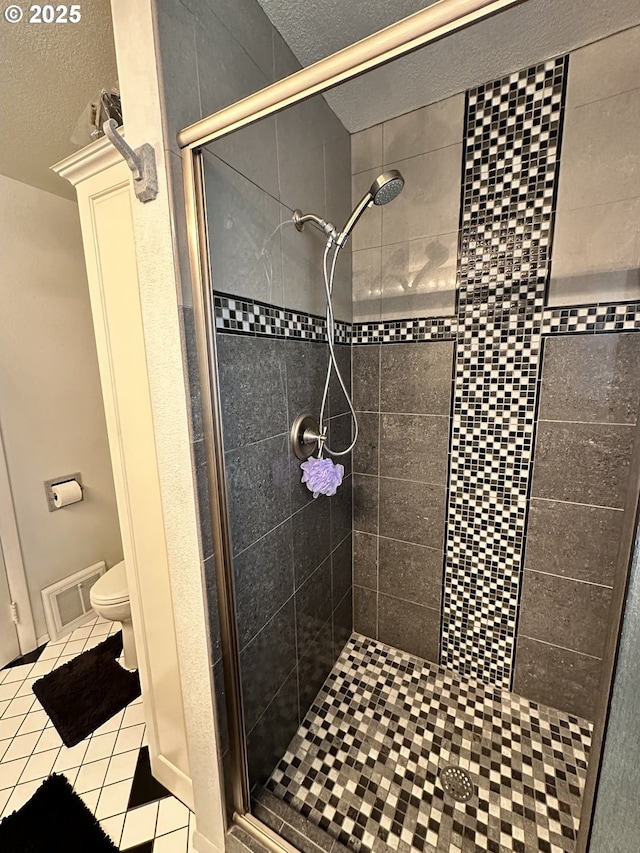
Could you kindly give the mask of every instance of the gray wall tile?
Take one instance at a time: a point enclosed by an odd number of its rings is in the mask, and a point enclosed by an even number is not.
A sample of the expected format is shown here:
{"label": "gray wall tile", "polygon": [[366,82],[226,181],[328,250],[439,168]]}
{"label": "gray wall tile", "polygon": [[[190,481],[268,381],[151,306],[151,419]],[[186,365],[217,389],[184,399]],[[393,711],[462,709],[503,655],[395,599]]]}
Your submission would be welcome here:
{"label": "gray wall tile", "polygon": [[514,688],[515,692],[532,700],[593,721],[596,713],[602,666],[602,662],[598,659],[563,649],[521,636],[517,643]]}
{"label": "gray wall tile", "polygon": [[330,616],[327,621],[322,625],[311,643],[307,648],[307,653],[300,658],[298,669],[299,682],[300,712],[301,720],[305,716],[331,670],[335,661],[333,641],[332,621]]}
{"label": "gray wall tile", "polygon": [[379,537],[379,592],[432,608],[439,608],[440,604],[442,583],[443,557],[442,551],[415,544]]}
{"label": "gray wall tile", "polygon": [[377,596],[374,591],[354,585],[353,594],[354,598],[353,603],[353,611],[354,631],[358,632],[375,639],[377,635]]}
{"label": "gray wall tile", "polygon": [[629,466],[634,439],[634,427],[628,426],[550,422],[540,421],[536,444],[532,496],[609,507],[623,507],[626,494]]}
{"label": "gray wall tile", "polygon": [[[320,496],[294,515],[292,519],[293,547],[296,588],[302,585],[313,572],[329,555],[331,550],[330,527],[330,504],[326,497]],[[330,590],[330,583],[326,589]]]}
{"label": "gray wall tile", "polygon": [[299,724],[297,673],[295,669],[284,683],[251,732],[248,739],[249,776],[253,785],[259,785],[264,783],[284,753]]}
{"label": "gray wall tile", "polygon": [[332,549],[336,547],[346,536],[352,532],[353,501],[352,490],[353,490],[352,477],[349,476],[344,478],[342,485],[340,486],[335,495],[329,498],[331,522],[330,540]]}
{"label": "gray wall tile", "polygon": [[[260,632],[243,650],[240,655],[243,699],[246,729],[250,731],[296,665],[296,629],[293,597],[275,615]],[[264,666],[266,661],[270,662],[268,666]]]}
{"label": "gray wall tile", "polygon": [[437,662],[439,651],[440,619],[439,611],[385,595],[380,594],[378,598],[379,605],[378,628],[378,640],[430,661]]}
{"label": "gray wall tile", "polygon": [[[419,238],[409,241],[384,245],[381,250],[381,297],[380,314],[383,319],[400,319],[418,317],[454,315],[455,311],[458,231],[452,233]],[[354,267],[354,283],[356,280],[356,271]]]}
{"label": "gray wall tile", "polygon": [[359,430],[357,443],[353,450],[353,464],[355,473],[378,474],[379,440],[380,414],[368,412],[357,412]]}
{"label": "gray wall tile", "polygon": [[382,168],[383,159],[382,136],[382,124],[378,124],[364,130],[351,135],[351,168],[353,174],[363,171]]}
{"label": "gray wall tile", "polygon": [[[358,223],[350,238],[352,251],[370,248],[382,245],[382,207],[374,205],[366,211]],[[354,207],[369,190],[373,182],[380,174],[381,170],[377,167],[352,175],[352,202]]]}
{"label": "gray wall tile", "polygon": [[332,606],[334,610],[337,607],[347,594],[351,588],[352,584],[352,536],[348,536],[331,554],[332,598]]}
{"label": "gray wall tile", "polygon": [[359,531],[369,533],[378,533],[378,477],[361,474],[353,474],[353,529]]}
{"label": "gray wall tile", "polygon": [[572,109],[566,112],[563,136],[562,161],[559,178],[557,210],[578,208],[637,197],[640,183],[640,136],[637,131],[640,121],[640,88]]}
{"label": "gray wall tile", "polygon": [[286,433],[288,426],[286,388],[285,341],[256,338],[230,334],[218,334],[216,341],[218,360],[218,370],[225,449],[230,450],[269,437]]}
{"label": "gray wall tile", "polygon": [[331,559],[327,558],[320,565],[296,591],[295,598],[297,642],[299,656],[306,654],[309,648],[313,645],[318,634],[327,620],[330,620],[332,612],[331,585]]}
{"label": "gray wall tile", "polygon": [[334,660],[337,660],[353,631],[353,586],[349,591],[335,609],[332,616],[334,654]]}
{"label": "gray wall tile", "polygon": [[287,375],[287,392],[289,408],[289,421],[292,422],[299,413],[309,411],[318,416],[326,376],[328,352],[327,344],[322,343],[295,341],[287,341],[285,348],[285,355]]}
{"label": "gray wall tile", "polygon": [[531,500],[528,522],[525,561],[526,568],[604,585],[613,586],[623,516],[623,512],[617,510],[535,499]]}
{"label": "gray wall tile", "polygon": [[381,476],[398,478],[445,485],[447,481],[449,437],[449,418],[444,416],[392,414],[382,414],[381,418],[380,439],[380,472]]}
{"label": "gray wall tile", "polygon": [[550,337],[545,343],[540,402],[540,418],[550,420],[581,421],[600,423],[635,424],[640,403],[640,335],[633,333],[612,333],[608,334]]}
{"label": "gray wall tile", "polygon": [[378,557],[378,537],[374,535],[360,532],[353,532],[353,568],[354,584],[377,591]]}
{"label": "gray wall tile", "polygon": [[436,549],[442,549],[444,540],[446,488],[443,486],[380,478],[380,534],[387,537],[429,546]]}
{"label": "gray wall tile", "polygon": [[[352,419],[350,414],[344,414],[331,418],[327,423],[327,430],[328,446],[335,453],[342,453],[352,444]],[[331,457],[335,463],[343,465],[344,475],[346,478],[352,471],[352,451],[343,455],[335,455]],[[327,457],[331,455],[327,450]]]}
{"label": "gray wall tile", "polygon": [[581,304],[602,301],[616,302],[640,298],[640,197],[572,210],[562,209],[558,211],[555,222],[552,270],[548,303],[553,306]]}
{"label": "gray wall tile", "polygon": [[[332,371],[329,390],[329,409],[331,417],[348,412],[349,410],[347,401],[336,376],[334,367]],[[347,390],[351,393],[351,345],[336,345],[334,346],[338,366]],[[328,364],[329,354],[327,351],[326,356]]]}
{"label": "gray wall tile", "polygon": [[519,634],[596,657],[602,657],[608,634],[608,622],[611,599],[611,589],[562,577],[525,570],[520,609]]}
{"label": "gray wall tile", "polygon": [[353,403],[356,410],[376,412],[380,411],[380,363],[381,347],[377,345],[362,345],[353,347],[352,358],[353,388]]}
{"label": "gray wall tile", "polygon": [[280,206],[277,201],[253,183],[210,153],[205,153],[205,175],[212,281],[215,290],[282,305],[282,288],[281,258],[279,248],[271,249],[272,264],[266,267],[262,250],[273,245],[269,238],[280,223]]}
{"label": "gray wall tile", "polygon": [[566,107],[570,108],[632,90],[638,88],[640,77],[640,27],[636,26],[571,52],[566,97]]}
{"label": "gray wall tile", "polygon": [[372,248],[364,249],[352,252],[353,322],[377,321],[381,320],[381,305],[382,283],[381,274],[382,250],[380,246]]}
{"label": "gray wall tile", "polygon": [[243,648],[293,594],[294,590],[294,576],[291,520],[287,520],[264,537],[234,558],[235,595],[238,630],[240,647]]}
{"label": "gray wall tile", "polygon": [[385,168],[399,169],[405,180],[404,190],[393,203],[382,207],[382,245],[423,237],[456,232],[458,228],[462,155],[462,144],[456,144],[398,162],[388,164]]}
{"label": "gray wall tile", "polygon": [[225,453],[226,477],[228,490],[232,540],[235,554],[243,550],[290,516],[289,452],[287,436],[277,436],[239,449]]}
{"label": "gray wall tile", "polygon": [[400,160],[445,147],[461,142],[463,137],[464,107],[465,99],[462,93],[405,114],[383,123],[384,145],[384,163]]}
{"label": "gray wall tile", "polygon": [[449,415],[452,375],[453,353],[453,343],[448,341],[419,344],[402,344],[383,346],[381,356],[381,411],[392,412]]}

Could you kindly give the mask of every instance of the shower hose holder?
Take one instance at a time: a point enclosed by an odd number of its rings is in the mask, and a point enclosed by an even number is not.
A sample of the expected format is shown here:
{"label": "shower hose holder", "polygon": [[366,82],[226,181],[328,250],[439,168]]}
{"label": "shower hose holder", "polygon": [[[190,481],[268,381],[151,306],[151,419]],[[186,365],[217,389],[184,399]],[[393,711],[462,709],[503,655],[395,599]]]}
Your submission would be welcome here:
{"label": "shower hose holder", "polygon": [[322,438],[317,421],[311,413],[307,412],[303,412],[298,415],[293,422],[290,433],[290,444],[292,451],[297,458],[304,461],[310,457],[316,450],[319,442]]}

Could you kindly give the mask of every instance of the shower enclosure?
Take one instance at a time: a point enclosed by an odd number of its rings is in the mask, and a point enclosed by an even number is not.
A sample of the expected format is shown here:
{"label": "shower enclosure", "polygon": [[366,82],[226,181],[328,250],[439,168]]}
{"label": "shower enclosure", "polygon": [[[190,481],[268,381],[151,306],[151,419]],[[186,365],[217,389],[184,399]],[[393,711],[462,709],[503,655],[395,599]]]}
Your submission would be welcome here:
{"label": "shower enclosure", "polygon": [[[192,398],[200,399],[207,458],[198,461],[204,541],[212,543],[216,575],[207,578],[219,725],[230,818],[274,849],[324,850],[585,851],[636,527],[640,486],[640,287],[636,269],[623,275],[597,240],[586,265],[579,250],[607,216],[627,216],[640,161],[637,139],[624,121],[638,90],[592,91],[594,79],[639,39],[637,26],[597,43],[474,83],[443,100],[380,107],[379,121],[350,134],[333,112],[359,91],[355,60],[339,77],[335,64],[306,77],[282,41],[274,52],[276,86],[182,132],[200,378]],[[313,497],[292,444],[290,425],[307,412],[319,423],[293,434],[307,450],[347,449],[338,489]],[[371,182],[389,172],[401,194],[375,200]],[[594,134],[597,164],[582,155],[587,134]],[[338,246],[334,271],[327,264],[330,245]],[[602,136],[603,115],[613,130]]]}

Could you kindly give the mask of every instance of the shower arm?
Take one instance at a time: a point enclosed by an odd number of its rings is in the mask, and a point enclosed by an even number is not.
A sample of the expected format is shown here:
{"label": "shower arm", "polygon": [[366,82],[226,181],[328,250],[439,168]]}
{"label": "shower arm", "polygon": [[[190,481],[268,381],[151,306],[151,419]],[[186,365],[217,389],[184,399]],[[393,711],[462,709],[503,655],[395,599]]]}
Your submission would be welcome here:
{"label": "shower arm", "polygon": [[293,221],[297,230],[303,232],[305,224],[309,223],[325,234],[329,238],[335,242],[338,237],[338,232],[333,224],[316,215],[311,213],[307,214],[303,214],[301,210],[297,209],[293,211]]}

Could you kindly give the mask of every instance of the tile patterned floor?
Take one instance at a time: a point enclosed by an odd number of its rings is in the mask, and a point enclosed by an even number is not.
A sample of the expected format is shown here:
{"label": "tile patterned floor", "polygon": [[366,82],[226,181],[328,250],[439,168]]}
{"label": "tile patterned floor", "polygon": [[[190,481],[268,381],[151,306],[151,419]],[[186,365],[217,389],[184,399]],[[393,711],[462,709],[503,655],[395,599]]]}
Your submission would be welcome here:
{"label": "tile patterned floor", "polygon": [[10,666],[0,671],[0,819],[21,807],[51,772],[63,773],[118,847],[134,853],[186,853],[190,851],[194,817],[184,805],[156,783],[150,775],[141,698],[136,700],[71,750],[63,745],[55,729],[31,689],[34,681],[102,641],[118,628],[114,623],[96,618],[55,643],[48,643],[34,661],[35,654],[28,657],[31,662]]}
{"label": "tile patterned floor", "polygon": [[[515,694],[459,678],[450,671],[354,633],[265,788],[353,850],[379,853],[425,851],[515,853],[568,853],[574,849],[592,729],[589,722],[528,701]],[[456,802],[442,792],[438,771],[450,763],[467,769],[473,776],[477,792],[467,804]]]}

